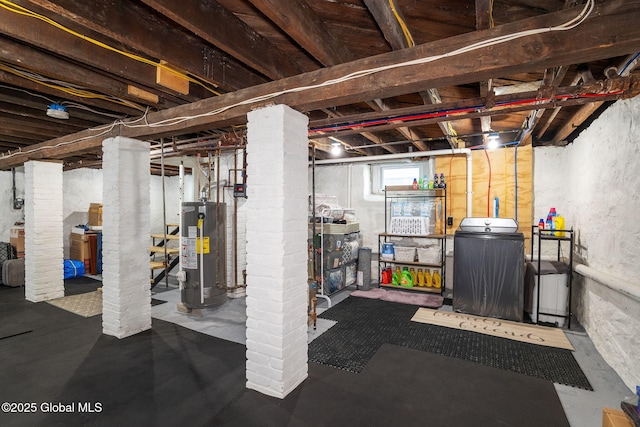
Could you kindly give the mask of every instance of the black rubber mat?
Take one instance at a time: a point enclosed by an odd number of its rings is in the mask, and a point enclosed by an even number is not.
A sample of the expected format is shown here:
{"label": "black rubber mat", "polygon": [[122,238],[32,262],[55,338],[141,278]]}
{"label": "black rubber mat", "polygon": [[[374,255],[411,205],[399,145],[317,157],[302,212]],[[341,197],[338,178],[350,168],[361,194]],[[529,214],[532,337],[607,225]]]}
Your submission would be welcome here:
{"label": "black rubber mat", "polygon": [[76,295],[84,293],[96,291],[98,288],[102,286],[102,282],[85,276],[79,276],[81,277],[72,278],[64,280],[65,292],[65,296]]}
{"label": "black rubber mat", "polygon": [[[447,426],[466,427],[503,426],[534,427],[567,427],[568,423],[557,394],[551,382],[404,347],[382,345],[362,372],[357,374],[314,363],[308,365],[308,378],[284,399],[270,397],[246,388],[246,346],[206,335],[154,318],[152,330],[121,339],[102,334],[102,316],[83,318],[50,305],[25,301],[23,289],[0,286],[0,325],[17,323],[34,331],[0,341],[0,402],[29,402],[37,404],[32,413],[0,413],[0,425],[13,427],[88,426],[266,426]],[[52,404],[74,405],[72,411],[50,411]]]}
{"label": "black rubber mat", "polygon": [[160,305],[166,303],[167,301],[160,300],[153,298],[151,298],[151,305],[154,306]]}
{"label": "black rubber mat", "polygon": [[339,322],[309,344],[309,360],[315,362],[357,373],[361,371],[381,345],[387,343],[479,363],[485,365],[588,390],[594,390],[570,350],[536,345],[477,333],[415,322],[410,320],[418,309],[414,306],[351,296],[322,314],[319,317]]}

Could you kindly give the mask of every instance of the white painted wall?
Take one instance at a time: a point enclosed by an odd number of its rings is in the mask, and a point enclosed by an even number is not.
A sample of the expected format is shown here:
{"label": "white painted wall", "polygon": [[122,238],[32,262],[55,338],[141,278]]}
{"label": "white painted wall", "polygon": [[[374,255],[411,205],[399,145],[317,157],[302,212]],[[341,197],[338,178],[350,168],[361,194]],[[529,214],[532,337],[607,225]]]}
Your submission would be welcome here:
{"label": "white painted wall", "polygon": [[[0,241],[5,242],[9,242],[10,236],[10,228],[18,221],[24,221],[24,209],[13,210],[12,171],[0,171]],[[24,199],[24,167],[20,167],[16,169],[16,176],[17,198]]]}
{"label": "white painted wall", "polygon": [[[152,174],[150,184],[150,215],[151,233],[162,233],[164,221],[163,214],[162,179],[163,178]],[[179,177],[165,177],[165,196],[166,222],[169,224],[179,224],[179,218],[180,203],[179,198]]]}
{"label": "white painted wall", "polygon": [[[353,163],[355,164],[318,165],[315,169],[316,193],[337,196],[340,206],[355,209],[356,218],[360,226],[362,247],[371,247],[374,252],[378,251],[377,235],[384,231],[384,196],[371,195],[369,171],[370,165],[363,163]],[[309,195],[312,191],[311,167],[309,173]]]}
{"label": "white painted wall", "polygon": [[[538,147],[534,151],[534,210],[536,218],[543,217],[551,205],[566,217],[566,227],[573,227],[576,232],[575,256],[592,269],[631,282],[640,296],[640,262],[640,222],[638,218],[640,199],[636,193],[640,183],[640,96],[630,100],[618,101],[612,106],[571,144],[563,148]],[[587,279],[575,274],[574,298],[577,315],[598,350],[630,388],[640,383],[640,371],[636,365],[640,352],[640,301],[608,288],[592,279]]]}
{"label": "white painted wall", "polygon": [[68,259],[70,251],[70,232],[73,227],[79,225],[87,224],[88,220],[88,211],[91,203],[102,203],[103,174],[101,169],[80,168],[78,169],[67,171],[63,173],[63,231],[64,253],[65,259]]}

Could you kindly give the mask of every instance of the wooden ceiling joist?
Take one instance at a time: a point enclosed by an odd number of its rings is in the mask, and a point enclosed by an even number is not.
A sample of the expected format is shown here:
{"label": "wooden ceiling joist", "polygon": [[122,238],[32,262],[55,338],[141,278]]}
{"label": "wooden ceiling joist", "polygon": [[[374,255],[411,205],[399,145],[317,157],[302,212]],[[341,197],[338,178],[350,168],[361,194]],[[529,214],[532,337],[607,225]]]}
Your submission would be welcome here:
{"label": "wooden ceiling joist", "polygon": [[[91,67],[97,70],[116,76],[124,82],[131,82],[149,91],[158,90],[162,92],[165,88],[157,84],[155,79],[156,71],[156,66],[136,60],[122,54],[96,45],[66,31],[61,30],[39,19],[10,12],[0,7],[0,22],[3,22],[2,33],[29,45],[53,52],[58,55],[73,60],[68,66],[73,67],[80,63],[84,67]],[[177,100],[183,100],[179,103],[197,100],[199,97],[188,95],[168,94]],[[68,28],[77,27],[76,22],[70,22],[65,19],[61,19],[61,24]],[[32,4],[27,4],[28,8],[40,12],[41,8]],[[100,36],[87,30],[87,36]],[[24,31],[25,26],[31,28],[29,32]]]}
{"label": "wooden ceiling joist", "polygon": [[274,80],[298,74],[301,72],[298,66],[278,48],[214,0],[210,0],[206,2],[186,2],[179,0],[142,0],[145,4],[188,29],[198,36],[223,50],[229,54],[247,64],[256,70]]}
{"label": "wooden ceiling joist", "polygon": [[[117,135],[146,139],[240,123],[246,120],[246,113],[254,108],[273,103],[283,103],[303,111],[307,111],[417,92],[432,87],[467,84],[498,76],[515,74],[536,69],[540,70],[565,64],[593,61],[629,54],[640,50],[640,8],[624,0],[613,0],[597,4],[593,13],[580,25],[568,31],[542,33],[453,55],[456,49],[529,29],[547,29],[574,19],[581,8],[572,8],[479,32],[468,33],[402,50],[365,58],[246,89],[157,112],[149,113],[145,118],[148,125],[131,126],[119,125],[110,131],[87,130],[33,146],[39,151],[0,156],[0,169],[6,169],[32,158],[44,158],[67,155],[76,151],[98,147],[105,137]],[[380,70],[358,78],[341,80],[345,76],[355,73],[367,72],[372,69]],[[446,55],[435,62],[419,62],[436,55]],[[70,144],[54,148],[60,141]],[[308,87],[300,92],[292,89],[301,87]],[[337,81],[333,84],[321,84],[330,81]]]}
{"label": "wooden ceiling joist", "polygon": [[[29,7],[28,3],[35,4],[50,12],[63,16],[89,30],[105,35],[123,45],[132,47],[135,51],[174,65],[178,64],[181,69],[210,83],[219,86],[221,91],[231,91],[263,83],[268,80],[247,68],[230,56],[209,48],[203,41],[183,31],[166,26],[150,15],[144,6],[132,1],[127,3],[125,8],[118,0],[105,0],[98,2],[79,2],[75,0],[25,0],[17,2]],[[175,5],[178,9],[185,7],[185,2]]]}

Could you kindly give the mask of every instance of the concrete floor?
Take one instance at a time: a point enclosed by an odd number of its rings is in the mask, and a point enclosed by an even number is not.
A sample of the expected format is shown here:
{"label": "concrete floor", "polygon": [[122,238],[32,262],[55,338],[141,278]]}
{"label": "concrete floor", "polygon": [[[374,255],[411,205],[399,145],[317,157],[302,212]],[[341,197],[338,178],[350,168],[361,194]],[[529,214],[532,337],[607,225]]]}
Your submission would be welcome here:
{"label": "concrete floor", "polygon": [[[575,348],[574,356],[588,378],[595,391],[588,391],[558,384],[554,385],[571,426],[578,427],[598,427],[602,425],[602,407],[619,409],[621,400],[633,395],[632,391],[626,386],[615,372],[604,360],[595,348],[589,337],[575,321],[573,325],[571,331],[565,329],[565,333]],[[245,315],[245,298],[230,299],[220,307],[205,309],[195,314],[185,314],[177,311],[176,306],[180,299],[180,292],[175,284],[171,283],[167,289],[163,284],[156,287],[153,292],[153,298],[168,302],[152,307],[152,317],[174,323],[199,332],[241,344],[246,342]],[[309,328],[309,342],[333,326],[334,322],[319,318],[316,330]],[[346,289],[331,296],[331,304],[337,304],[350,294],[351,289]],[[318,314],[327,309],[329,301],[318,298]],[[451,310],[451,306],[443,306],[442,310]]]}

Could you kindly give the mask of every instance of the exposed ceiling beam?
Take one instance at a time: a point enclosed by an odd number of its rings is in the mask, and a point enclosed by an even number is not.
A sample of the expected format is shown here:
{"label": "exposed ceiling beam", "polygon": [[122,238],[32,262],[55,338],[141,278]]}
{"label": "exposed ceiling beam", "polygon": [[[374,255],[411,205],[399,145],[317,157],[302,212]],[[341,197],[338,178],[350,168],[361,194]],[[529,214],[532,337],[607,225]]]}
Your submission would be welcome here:
{"label": "exposed ceiling beam", "polygon": [[253,5],[285,32],[312,56],[325,66],[330,66],[348,62],[355,59],[346,44],[333,35],[327,28],[325,23],[310,7],[305,0],[249,0]]}
{"label": "exposed ceiling beam", "polygon": [[[0,112],[8,114],[15,117],[36,119],[45,122],[51,123],[59,126],[62,120],[46,116],[46,110],[49,103],[47,100],[35,97],[29,100],[22,97],[16,97],[14,93],[1,87],[0,90]],[[103,121],[96,120],[96,113],[89,112],[83,109],[72,109],[69,104],[70,119],[64,121],[64,126],[68,126],[68,133],[75,132],[94,126],[112,121],[114,119],[105,117]]]}
{"label": "exposed ceiling beam", "polygon": [[[564,64],[591,61],[628,54],[640,50],[640,9],[634,4],[621,0],[613,0],[598,4],[593,14],[581,25],[571,30],[551,33],[545,32],[510,42],[484,47],[452,55],[456,49],[522,30],[552,27],[573,19],[578,11],[570,9],[532,18],[481,32],[469,33],[434,42],[359,60],[304,74],[157,112],[150,113],[145,117],[146,123],[135,127],[119,125],[109,132],[88,130],[35,145],[36,152],[25,152],[10,156],[0,156],[0,169],[5,169],[31,159],[41,159],[99,147],[103,139],[109,136],[120,135],[135,138],[145,138],[181,134],[245,121],[247,112],[257,107],[272,103],[283,103],[304,111],[416,92],[426,88],[470,83],[496,76],[514,74],[534,69],[543,69]],[[302,91],[287,91],[338,79],[355,72],[360,72],[382,66],[389,67],[363,77],[312,87]],[[447,54],[435,62],[420,63],[425,58]],[[396,65],[418,60],[401,68]],[[63,142],[69,144],[53,148]]]}
{"label": "exposed ceiling beam", "polygon": [[[541,129],[537,131],[537,139],[541,138],[552,123],[561,109],[561,107],[556,107],[551,114],[548,119],[546,119]],[[561,83],[565,76],[569,68],[568,66],[560,66],[555,69],[555,74],[553,82],[557,86]],[[542,116],[542,112],[541,110],[540,119]],[[577,83],[577,81],[574,81],[573,84]]]}
{"label": "exposed ceiling beam", "polygon": [[[116,79],[139,86],[143,89],[152,92],[156,90],[167,92],[167,96],[171,96],[184,102],[194,101],[201,98],[200,96],[184,95],[169,91],[163,86],[156,83],[156,66],[141,62],[123,55],[96,45],[66,31],[61,30],[39,19],[11,12],[4,8],[0,8],[0,22],[4,22],[0,29],[0,33],[7,35],[28,44],[70,59],[86,67],[90,67],[112,75]],[[77,27],[77,23],[58,16],[59,23],[69,28]],[[26,4],[31,9],[45,15],[49,12],[32,4]],[[95,39],[101,36],[91,31],[86,30],[86,35]]]}
{"label": "exposed ceiling beam", "polygon": [[[369,132],[362,132],[361,135],[370,141],[376,144],[384,144],[384,141],[377,136]],[[332,111],[323,107],[322,111],[326,113],[328,117],[337,118],[345,116],[337,111]],[[382,145],[388,152],[393,153],[400,152],[394,147],[390,146],[386,146]],[[361,150],[359,151],[363,154],[367,154],[365,151]]]}
{"label": "exposed ceiling beam", "polygon": [[[0,62],[9,63],[19,70],[37,73],[46,78],[65,82],[79,88],[86,87],[92,87],[91,91],[97,95],[109,95],[136,103],[141,102],[139,98],[132,96],[128,93],[128,84],[120,81],[116,81],[103,74],[71,64],[63,60],[9,39],[0,36]],[[162,107],[166,108],[182,104],[184,102],[175,102],[167,101],[162,104],[146,102],[151,106],[158,108]],[[61,84],[50,84],[53,82],[41,82],[42,85],[50,88],[61,87]],[[69,93],[59,89],[60,98],[66,98]],[[160,92],[156,92],[157,96],[162,96]],[[24,66],[28,66],[28,70],[24,70]],[[37,78],[30,81],[38,82]],[[15,75],[24,78],[19,74]]]}
{"label": "exposed ceiling beam", "polygon": [[[385,38],[389,43],[393,50],[398,50],[413,47],[415,43],[414,42],[401,10],[394,2],[393,10],[389,1],[384,2],[376,0],[364,0],[365,4],[375,19]],[[417,148],[425,152],[428,148],[424,141],[420,141],[421,137],[417,132],[407,127],[401,127],[397,129],[408,139],[412,141]],[[442,103],[442,101],[437,89],[431,87],[430,89],[421,91],[419,93],[425,105]],[[455,130],[450,122],[440,122],[438,125],[453,147],[455,145]],[[405,25],[403,29],[401,22]]]}
{"label": "exposed ceiling beam", "polygon": [[[224,91],[230,91],[252,86],[266,82],[265,78],[245,67],[231,57],[216,49],[213,49],[199,39],[183,31],[166,26],[150,15],[145,7],[136,2],[128,1],[125,8],[119,0],[102,0],[98,2],[86,2],[74,0],[29,0],[29,3],[38,5],[52,14],[60,15],[88,29],[107,36],[116,41],[150,57],[165,61],[170,64],[180,64],[180,68],[191,74],[220,87]],[[26,0],[17,1],[27,6]]]}
{"label": "exposed ceiling beam", "polygon": [[301,72],[300,68],[281,50],[238,18],[231,12],[214,0],[210,0],[206,2],[198,1],[187,2],[180,0],[141,0],[147,5],[181,25],[200,37],[250,66],[254,69],[274,80],[298,74]]}
{"label": "exposed ceiling beam", "polygon": [[[476,30],[480,31],[481,30],[489,29],[494,27],[493,14],[493,0],[475,0],[476,22]],[[482,132],[484,133],[482,142],[487,143],[488,133],[492,130],[491,125],[491,116],[484,116],[480,118]],[[479,82],[480,92],[481,97],[485,98],[491,94],[493,90],[492,86],[493,84],[491,79],[487,80],[483,80]]]}
{"label": "exposed ceiling beam", "polygon": [[[0,83],[4,83],[13,87],[20,87],[32,93],[38,93],[45,94],[58,101],[62,98],[60,90],[44,86],[38,83],[30,81],[4,71],[0,70]],[[141,113],[139,109],[123,105],[113,103],[106,100],[85,98],[73,95],[65,94],[63,98],[82,104],[111,111],[115,113],[120,113],[124,116],[137,116]]]}
{"label": "exposed ceiling beam", "polygon": [[[250,0],[250,2],[273,21],[294,40],[322,64],[327,67],[355,60],[356,58],[346,45],[336,37],[327,29],[326,25],[322,20],[309,6],[304,0]],[[373,142],[379,144],[384,143],[380,138],[370,133],[364,133],[363,136]],[[395,147],[385,145],[385,150],[394,153],[400,151]],[[383,103],[383,100],[374,100],[378,103]]]}
{"label": "exposed ceiling beam", "polygon": [[[609,80],[605,82],[596,82],[592,85],[560,88],[551,98],[546,99],[537,91],[506,95],[496,96],[496,102],[503,105],[496,107],[478,106],[484,101],[481,97],[458,102],[444,103],[438,106],[438,111],[451,109],[451,113],[446,116],[435,115],[431,117],[413,119],[410,123],[417,126],[433,124],[455,117],[457,109],[467,109],[472,106],[472,112],[466,111],[459,114],[469,118],[479,118],[487,116],[503,116],[515,113],[547,108],[558,105],[566,107],[570,106],[596,104],[640,95],[640,79],[636,78]],[[357,115],[343,117],[341,124],[355,123],[354,128],[349,128],[332,131],[328,128],[337,123],[329,123],[323,119],[310,122],[311,131],[313,135],[313,129],[321,128],[325,136],[339,137],[361,132],[365,129],[372,131],[384,131],[397,127],[393,120],[386,121],[365,127],[361,127],[356,124],[361,121],[375,120],[382,117],[378,113],[366,113]],[[416,106],[398,109],[393,111],[393,116],[410,115],[430,112],[417,110]],[[601,94],[598,101],[592,96],[597,93]],[[609,88],[602,92],[603,87]],[[508,107],[503,104],[513,104]],[[586,94],[588,97],[579,97]]]}
{"label": "exposed ceiling beam", "polygon": [[[581,107],[554,135],[551,139],[551,144],[558,144],[570,135],[601,106],[602,106],[603,102],[595,102]],[[638,64],[638,59],[633,59],[636,55],[630,55],[614,67],[608,70],[609,77],[616,75],[619,73],[624,76],[628,76],[631,72]],[[590,73],[586,74],[590,76]]]}

